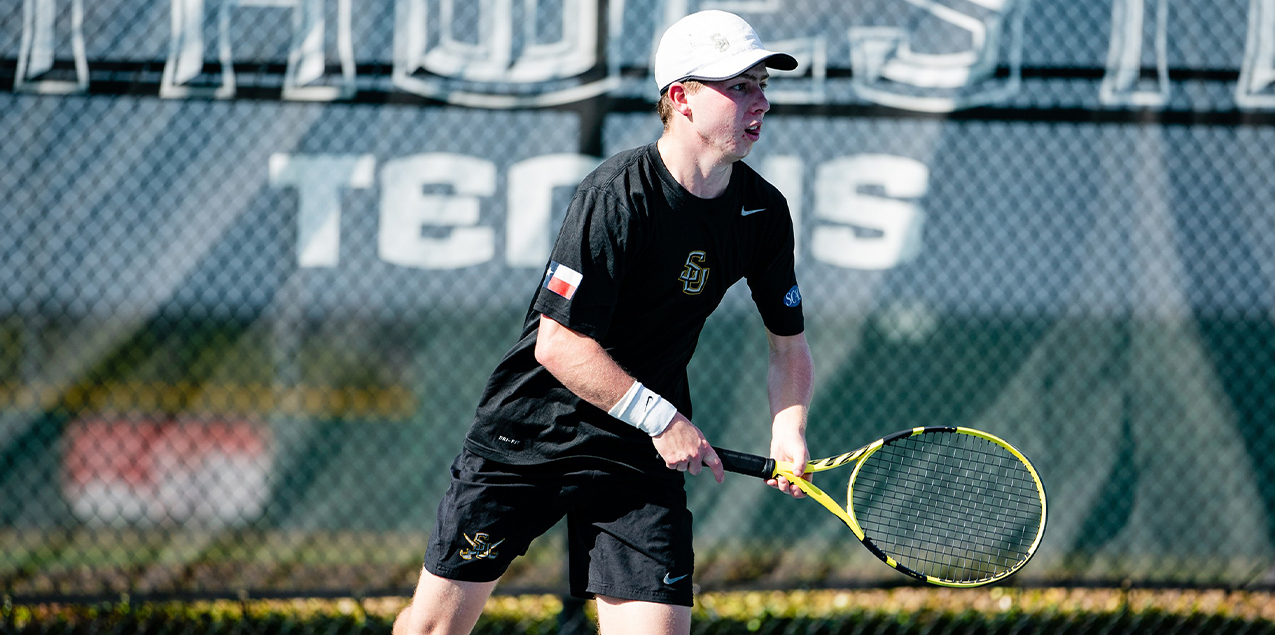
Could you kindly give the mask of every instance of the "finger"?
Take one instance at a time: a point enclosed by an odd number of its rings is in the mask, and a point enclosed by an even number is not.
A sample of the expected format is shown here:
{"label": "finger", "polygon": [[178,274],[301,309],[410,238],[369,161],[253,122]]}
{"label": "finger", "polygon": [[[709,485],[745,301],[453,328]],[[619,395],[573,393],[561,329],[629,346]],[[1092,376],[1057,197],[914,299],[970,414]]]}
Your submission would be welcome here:
{"label": "finger", "polygon": [[777,478],[778,485],[778,489],[783,493],[791,495],[793,488],[793,486],[787,478],[781,476]]}
{"label": "finger", "polygon": [[699,474],[702,469],[702,464],[700,459],[692,459],[689,464],[688,469],[689,473],[694,476]]}
{"label": "finger", "polygon": [[804,476],[807,460],[801,457],[794,457],[794,463],[791,471],[795,476],[800,477]]}
{"label": "finger", "polygon": [[788,479],[782,476],[780,476],[767,482],[771,485],[771,486],[783,493],[791,496],[796,488]]}
{"label": "finger", "polygon": [[795,482],[789,481],[788,485],[789,489],[788,494],[794,498],[805,498],[805,493]]}
{"label": "finger", "polygon": [[808,465],[809,457],[808,450],[802,445],[798,445],[793,448],[786,448],[792,452],[785,452],[786,458],[791,464],[790,470],[794,476],[801,477],[806,473]]}
{"label": "finger", "polygon": [[794,498],[804,498],[806,495],[805,491],[795,482],[789,480],[790,495]]}
{"label": "finger", "polygon": [[709,454],[705,459],[705,463],[711,470],[717,483],[722,483],[724,480],[724,469],[721,460],[715,453],[710,450]]}

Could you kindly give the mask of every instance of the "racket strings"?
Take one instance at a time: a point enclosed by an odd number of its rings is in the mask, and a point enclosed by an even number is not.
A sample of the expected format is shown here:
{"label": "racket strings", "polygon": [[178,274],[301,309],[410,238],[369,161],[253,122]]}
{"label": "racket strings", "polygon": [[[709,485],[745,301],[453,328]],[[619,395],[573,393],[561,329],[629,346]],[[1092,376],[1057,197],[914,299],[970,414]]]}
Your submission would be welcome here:
{"label": "racket strings", "polygon": [[[902,495],[897,490],[882,498],[888,513],[879,514],[881,522],[872,530],[880,536],[895,534],[911,538],[896,541],[902,555],[932,564],[937,563],[946,568],[957,567],[977,569],[979,573],[990,573],[998,567],[1012,566],[1017,554],[1006,550],[999,536],[1023,520],[1022,516],[992,515],[996,512],[970,503],[978,497],[989,495],[984,487],[949,487],[946,496],[921,506],[913,494]],[[913,489],[933,484],[913,478],[904,478],[903,487]],[[955,551],[938,546],[955,541],[962,545],[962,557],[957,559]],[[934,474],[933,470],[925,469],[921,474]]]}
{"label": "racket strings", "polygon": [[1015,568],[1030,555],[1043,511],[1035,479],[1021,460],[1001,446],[976,436],[953,432],[934,432],[886,444],[864,462],[854,483],[851,505],[864,532],[876,548],[909,570],[946,581],[963,582],[990,578]]}

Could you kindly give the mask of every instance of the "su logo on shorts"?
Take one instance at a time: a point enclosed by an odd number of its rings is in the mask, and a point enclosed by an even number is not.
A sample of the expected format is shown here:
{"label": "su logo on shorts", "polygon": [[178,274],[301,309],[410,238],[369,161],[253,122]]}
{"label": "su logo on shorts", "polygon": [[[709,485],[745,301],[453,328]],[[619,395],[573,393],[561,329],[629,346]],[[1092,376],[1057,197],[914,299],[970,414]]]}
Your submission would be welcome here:
{"label": "su logo on shorts", "polygon": [[686,261],[685,267],[679,278],[683,283],[683,292],[689,295],[697,295],[703,291],[710,269],[702,266],[707,257],[705,252],[696,250],[690,253]]}
{"label": "su logo on shorts", "polygon": [[490,542],[490,536],[484,532],[477,532],[472,539],[466,534],[462,534],[467,542],[470,544],[470,548],[462,548],[459,552],[460,557],[465,560],[477,560],[491,558],[497,555],[495,548],[504,542],[504,538],[495,542]]}

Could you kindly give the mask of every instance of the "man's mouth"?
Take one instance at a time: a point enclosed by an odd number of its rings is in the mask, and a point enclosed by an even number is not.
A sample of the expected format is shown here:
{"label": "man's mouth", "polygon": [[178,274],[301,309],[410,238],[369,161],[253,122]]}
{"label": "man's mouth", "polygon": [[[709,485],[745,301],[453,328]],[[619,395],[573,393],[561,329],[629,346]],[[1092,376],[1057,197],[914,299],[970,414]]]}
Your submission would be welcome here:
{"label": "man's mouth", "polygon": [[758,139],[760,135],[761,124],[759,123],[748,127],[744,129],[745,136],[754,141]]}

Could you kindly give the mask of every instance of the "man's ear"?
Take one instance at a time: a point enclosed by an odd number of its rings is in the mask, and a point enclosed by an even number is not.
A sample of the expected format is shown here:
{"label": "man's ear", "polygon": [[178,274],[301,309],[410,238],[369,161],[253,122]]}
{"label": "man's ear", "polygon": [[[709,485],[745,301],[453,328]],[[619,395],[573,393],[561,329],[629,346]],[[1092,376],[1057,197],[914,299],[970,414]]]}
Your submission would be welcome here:
{"label": "man's ear", "polygon": [[674,82],[667,90],[667,96],[674,111],[688,118],[691,116],[691,109],[688,100],[688,95],[683,84],[679,82]]}

